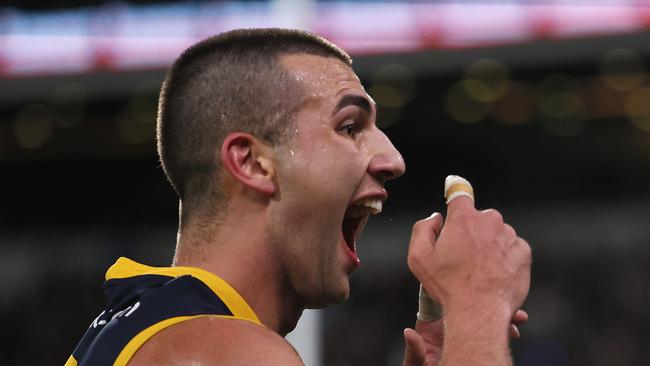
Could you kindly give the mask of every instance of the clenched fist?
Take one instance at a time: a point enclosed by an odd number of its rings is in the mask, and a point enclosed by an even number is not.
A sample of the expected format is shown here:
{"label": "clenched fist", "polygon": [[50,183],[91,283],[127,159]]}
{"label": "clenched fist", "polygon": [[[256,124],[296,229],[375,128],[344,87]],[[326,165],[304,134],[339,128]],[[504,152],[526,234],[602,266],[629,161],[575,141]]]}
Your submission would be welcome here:
{"label": "clenched fist", "polygon": [[445,313],[452,312],[458,309],[482,313],[489,310],[502,313],[508,321],[522,305],[529,291],[531,254],[529,245],[522,238],[518,237],[514,229],[503,221],[501,214],[494,209],[477,211],[471,197],[460,195],[448,203],[447,218],[443,225],[443,216],[437,213],[426,219],[419,221],[414,225],[409,249],[408,266],[430,295],[441,304]]}

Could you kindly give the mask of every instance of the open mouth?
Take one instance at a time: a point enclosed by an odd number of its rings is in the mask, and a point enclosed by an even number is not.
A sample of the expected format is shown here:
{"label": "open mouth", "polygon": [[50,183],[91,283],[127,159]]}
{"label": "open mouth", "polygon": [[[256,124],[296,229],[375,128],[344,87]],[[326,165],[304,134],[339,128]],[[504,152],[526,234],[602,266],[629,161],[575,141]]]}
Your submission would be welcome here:
{"label": "open mouth", "polygon": [[356,242],[360,236],[368,220],[369,215],[365,215],[360,217],[344,218],[342,225],[343,236],[347,246],[352,253],[356,253]]}
{"label": "open mouth", "polygon": [[382,204],[381,200],[374,198],[366,198],[358,201],[352,204],[346,211],[342,224],[342,234],[348,248],[352,254],[356,257],[356,243],[364,229],[370,215],[378,214],[382,208]]}

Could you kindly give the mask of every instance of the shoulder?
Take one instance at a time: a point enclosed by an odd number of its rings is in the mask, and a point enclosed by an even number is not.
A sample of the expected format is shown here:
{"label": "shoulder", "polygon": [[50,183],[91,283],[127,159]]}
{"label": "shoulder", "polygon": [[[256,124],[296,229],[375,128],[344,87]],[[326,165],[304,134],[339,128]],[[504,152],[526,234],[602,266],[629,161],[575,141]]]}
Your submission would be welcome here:
{"label": "shoulder", "polygon": [[160,365],[214,365],[218,364],[237,365],[263,364],[268,365],[303,365],[302,361],[297,353],[285,339],[269,329],[249,321],[222,317],[201,317],[174,325],[156,334],[143,345],[135,354],[129,363],[130,366],[149,365],[153,364]]}

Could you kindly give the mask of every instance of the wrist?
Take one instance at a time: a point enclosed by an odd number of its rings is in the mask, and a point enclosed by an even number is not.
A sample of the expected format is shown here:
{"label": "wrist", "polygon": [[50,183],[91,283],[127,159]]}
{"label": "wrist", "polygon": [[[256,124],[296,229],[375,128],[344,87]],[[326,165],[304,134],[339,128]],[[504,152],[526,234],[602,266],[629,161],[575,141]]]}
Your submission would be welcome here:
{"label": "wrist", "polygon": [[443,305],[443,314],[446,326],[457,326],[462,328],[464,323],[466,326],[478,325],[483,328],[498,330],[502,330],[506,336],[512,318],[513,312],[510,306],[506,303],[478,301],[449,301]]}
{"label": "wrist", "polygon": [[453,364],[476,364],[483,363],[493,365],[512,365],[508,345],[509,341],[508,334],[511,315],[508,305],[482,304],[478,301],[473,304],[461,304],[457,303],[445,304],[443,308],[444,348],[442,354],[442,365]]}

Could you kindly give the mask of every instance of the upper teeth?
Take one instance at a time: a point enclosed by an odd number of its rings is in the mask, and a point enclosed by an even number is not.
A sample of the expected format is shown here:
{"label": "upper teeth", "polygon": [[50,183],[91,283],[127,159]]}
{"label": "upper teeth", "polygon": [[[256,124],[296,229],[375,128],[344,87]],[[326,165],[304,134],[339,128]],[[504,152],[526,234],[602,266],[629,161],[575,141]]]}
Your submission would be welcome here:
{"label": "upper teeth", "polygon": [[354,204],[349,210],[348,217],[359,217],[369,213],[375,215],[382,211],[382,200],[375,198],[365,198],[354,203]]}

